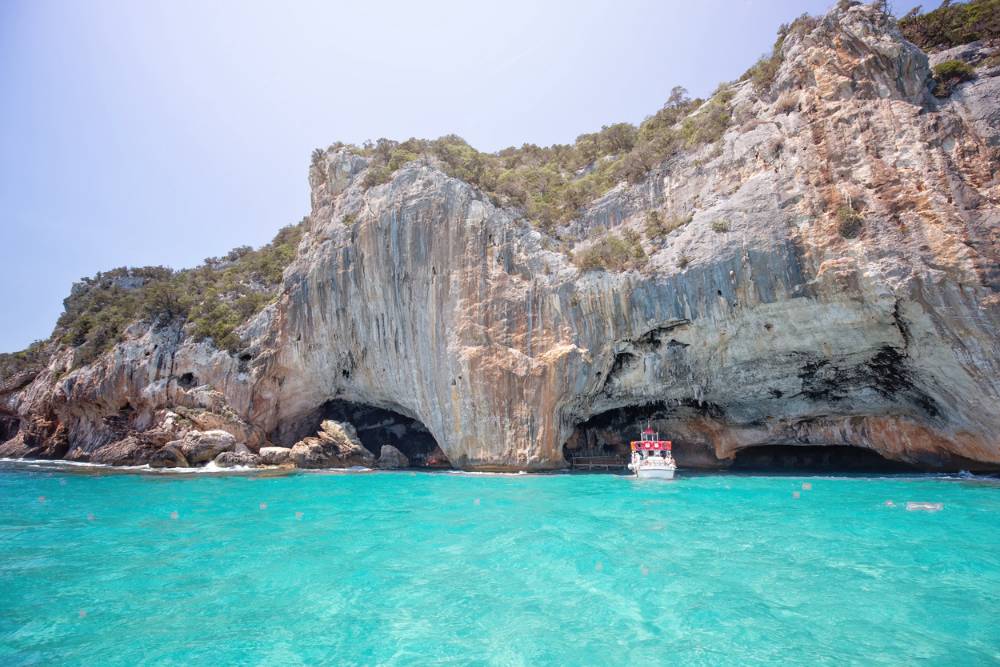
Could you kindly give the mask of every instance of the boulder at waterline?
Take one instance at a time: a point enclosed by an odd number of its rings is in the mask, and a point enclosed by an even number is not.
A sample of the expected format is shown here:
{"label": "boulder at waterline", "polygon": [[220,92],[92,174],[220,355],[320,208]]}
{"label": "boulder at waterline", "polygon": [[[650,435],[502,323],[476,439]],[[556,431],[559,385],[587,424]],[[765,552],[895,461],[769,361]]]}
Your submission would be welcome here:
{"label": "boulder at waterline", "polygon": [[283,447],[262,447],[259,452],[259,465],[283,465],[290,462],[291,448]]}
{"label": "boulder at waterline", "polygon": [[304,438],[292,447],[291,457],[296,466],[302,468],[317,468],[363,466],[372,466],[375,462],[375,456],[363,446],[358,438],[355,428],[350,423],[324,420],[316,436]]}
{"label": "boulder at waterline", "polygon": [[377,463],[377,467],[383,469],[397,469],[409,467],[410,463],[407,457],[398,449],[391,445],[382,445],[380,455]]}
{"label": "boulder at waterline", "polygon": [[257,467],[259,462],[259,457],[249,452],[227,451],[219,454],[214,460],[215,465],[222,468],[241,467]]}
{"label": "boulder at waterline", "polygon": [[151,458],[149,462],[150,467],[159,468],[191,467],[183,452],[179,442],[179,440],[166,445],[156,452]]}
{"label": "boulder at waterline", "polygon": [[210,430],[208,431],[192,431],[185,435],[181,441],[181,449],[186,459],[192,464],[206,463],[215,458],[222,452],[232,450],[236,443],[235,437],[226,431],[218,430]]}

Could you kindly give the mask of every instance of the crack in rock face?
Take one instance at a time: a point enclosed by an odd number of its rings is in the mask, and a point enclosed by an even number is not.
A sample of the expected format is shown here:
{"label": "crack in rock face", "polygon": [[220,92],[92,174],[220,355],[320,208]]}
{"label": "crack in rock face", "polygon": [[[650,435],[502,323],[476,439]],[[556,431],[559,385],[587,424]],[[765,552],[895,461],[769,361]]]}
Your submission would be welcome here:
{"label": "crack in rock face", "polygon": [[[411,161],[378,186],[365,184],[371,160],[344,148],[321,151],[309,171],[312,211],[295,259],[286,270],[279,299],[241,327],[242,351],[234,355],[188,338],[179,326],[132,328],[123,342],[88,366],[71,371],[71,352],[59,352],[39,375],[0,391],[0,456],[40,455],[115,462],[146,460],[170,443],[197,440],[197,433],[224,430],[249,451],[223,457],[272,464],[295,460],[290,449],[316,435],[325,419],[354,424],[363,461],[387,451],[393,461],[489,470],[562,468],[582,451],[616,455],[646,419],[673,440],[680,465],[719,467],[763,461],[886,461],[925,467],[1000,468],[1000,282],[1000,191],[995,104],[999,70],[984,70],[945,101],[931,97],[928,57],[866,6],[834,10],[804,33],[788,35],[772,91],[759,95],[748,81],[733,85],[732,124],[717,143],[670,157],[637,183],[621,183],[549,235],[431,161]],[[647,261],[630,271],[580,270],[569,257],[609,231],[637,233]],[[647,213],[652,210],[691,213],[686,222],[655,241],[644,236]],[[158,455],[164,465],[184,464],[183,447]],[[326,456],[322,441],[303,444]]]}

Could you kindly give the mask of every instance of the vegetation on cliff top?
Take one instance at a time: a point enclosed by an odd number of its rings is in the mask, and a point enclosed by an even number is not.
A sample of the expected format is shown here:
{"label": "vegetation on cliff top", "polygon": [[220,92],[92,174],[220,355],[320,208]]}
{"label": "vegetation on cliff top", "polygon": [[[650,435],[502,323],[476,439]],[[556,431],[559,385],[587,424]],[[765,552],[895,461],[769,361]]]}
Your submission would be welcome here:
{"label": "vegetation on cliff top", "polygon": [[520,208],[528,218],[547,230],[570,220],[586,205],[622,181],[638,182],[655,166],[680,151],[693,149],[717,141],[730,125],[732,91],[724,84],[707,101],[689,98],[685,89],[675,86],[663,107],[636,127],[628,123],[619,123],[603,127],[599,132],[580,135],[573,144],[561,144],[545,147],[528,144],[491,153],[478,151],[458,136],[450,135],[434,140],[411,139],[401,142],[382,138],[357,150],[372,159],[364,183],[367,188],[386,182],[399,167],[417,159],[433,159],[450,175],[478,186],[498,204]]}
{"label": "vegetation on cliff top", "polygon": [[[79,366],[90,362],[121,339],[127,326],[138,319],[157,323],[180,321],[185,323],[196,340],[211,338],[217,347],[235,352],[240,341],[234,330],[275,298],[285,268],[292,260],[306,220],[298,224],[282,228],[272,242],[257,250],[247,246],[236,248],[223,257],[207,258],[200,267],[177,271],[164,267],[119,268],[84,279],[75,285],[70,296],[64,300],[64,312],[59,318],[52,338],[76,348],[74,363]],[[31,360],[25,357],[20,365],[9,359],[8,366],[26,366]]]}
{"label": "vegetation on cliff top", "polygon": [[769,93],[783,59],[783,47],[787,38],[792,35],[799,35],[807,33],[818,25],[819,19],[804,12],[790,24],[783,24],[779,27],[777,37],[770,54],[762,55],[759,60],[740,77],[740,81],[750,80],[757,94],[762,95]]}
{"label": "vegetation on cliff top", "polygon": [[954,3],[946,0],[936,9],[924,14],[920,13],[921,7],[917,6],[898,21],[901,32],[908,40],[925,50],[941,50],[980,40],[990,40],[1000,38],[1000,0],[972,0],[962,3]]}
{"label": "vegetation on cliff top", "polygon": [[48,359],[47,341],[35,341],[25,349],[14,353],[0,353],[0,381],[27,370],[37,371],[43,368]]}

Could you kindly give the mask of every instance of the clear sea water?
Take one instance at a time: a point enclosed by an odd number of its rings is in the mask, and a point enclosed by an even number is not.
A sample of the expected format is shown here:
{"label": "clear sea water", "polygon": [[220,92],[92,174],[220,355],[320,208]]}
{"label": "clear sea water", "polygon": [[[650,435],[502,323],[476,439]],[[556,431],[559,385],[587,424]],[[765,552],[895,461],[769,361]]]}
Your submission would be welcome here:
{"label": "clear sea water", "polygon": [[[0,664],[96,665],[497,664],[501,665],[788,664],[996,664],[1000,659],[1000,485],[995,481],[924,477],[852,478],[711,475],[648,483],[615,476],[503,476],[395,473],[290,475],[286,477],[53,473],[0,469]],[[907,511],[906,502],[942,502],[940,512]]]}

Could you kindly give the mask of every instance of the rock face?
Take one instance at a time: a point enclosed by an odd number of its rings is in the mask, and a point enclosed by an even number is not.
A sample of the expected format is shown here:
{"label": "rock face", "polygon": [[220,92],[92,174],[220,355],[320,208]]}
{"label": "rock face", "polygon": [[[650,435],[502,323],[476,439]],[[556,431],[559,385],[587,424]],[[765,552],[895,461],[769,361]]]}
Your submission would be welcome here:
{"label": "rock face", "polygon": [[241,467],[257,467],[260,460],[258,456],[253,454],[248,451],[227,451],[219,454],[214,460],[215,465],[222,468]]}
{"label": "rock face", "polygon": [[269,465],[274,466],[288,464],[291,460],[291,448],[281,447],[262,447],[259,452],[259,463],[262,465]]}
{"label": "rock face", "polygon": [[[300,466],[370,465],[374,459],[345,424],[313,435],[331,400],[372,406],[422,423],[454,467],[494,469],[560,469],[574,449],[618,447],[647,417],[674,439],[680,465],[725,465],[747,447],[836,445],[866,448],[887,458],[925,466],[1000,467],[1000,231],[997,96],[999,68],[982,68],[944,101],[931,97],[928,58],[869,6],[833,10],[808,32],[788,36],[772,91],[760,97],[748,81],[734,85],[733,123],[718,144],[670,158],[637,184],[619,184],[551,238],[466,183],[423,161],[404,165],[385,185],[363,186],[368,160],[345,149],[328,151],[310,168],[311,226],[286,274],[281,298],[240,329],[245,348],[233,355],[188,339],[179,325],[131,327],[122,343],[90,365],[70,372],[72,350],[61,350],[37,377],[0,395],[0,416],[17,426],[0,455],[132,460],[154,451],[153,460],[179,461],[184,447],[159,448],[194,431],[224,430],[259,453],[262,465],[291,459]],[[649,261],[641,270],[580,272],[564,250],[583,250],[608,230],[642,229],[649,210],[692,218],[662,240],[643,239]],[[848,231],[837,214],[846,207],[858,214]]]}
{"label": "rock face", "polygon": [[391,445],[382,445],[377,463],[377,467],[383,469],[397,469],[409,467],[410,463],[406,456],[396,448]]}
{"label": "rock face", "polygon": [[296,443],[291,449],[290,458],[298,468],[326,468],[360,466],[369,466],[375,463],[374,456],[362,445],[353,426],[349,424],[328,420],[324,420],[319,431],[315,437],[308,437]]}

